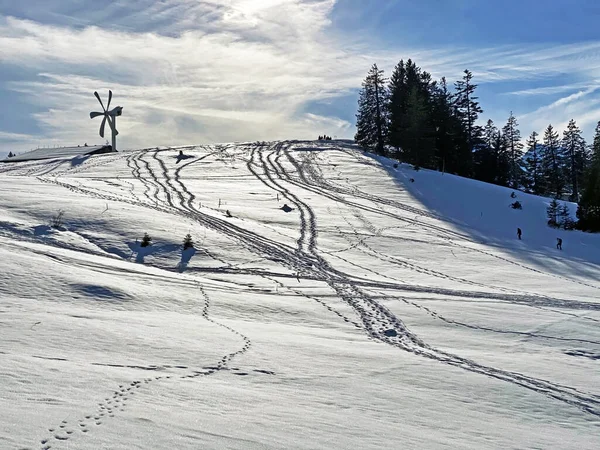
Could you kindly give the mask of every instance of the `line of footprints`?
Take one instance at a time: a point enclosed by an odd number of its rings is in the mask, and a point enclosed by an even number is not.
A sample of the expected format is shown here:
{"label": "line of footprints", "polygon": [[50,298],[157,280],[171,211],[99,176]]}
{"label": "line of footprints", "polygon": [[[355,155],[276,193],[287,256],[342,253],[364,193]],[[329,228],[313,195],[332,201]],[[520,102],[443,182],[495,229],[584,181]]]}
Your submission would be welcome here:
{"label": "line of footprints", "polygon": [[142,381],[134,381],[127,385],[120,385],[118,390],[114,391],[112,397],[105,398],[103,402],[99,403],[95,414],[86,415],[84,419],[80,419],[77,427],[70,426],[68,420],[63,420],[57,428],[49,428],[48,431],[54,435],[50,438],[41,440],[41,450],[48,450],[52,448],[51,441],[67,441],[74,433],[77,428],[83,433],[89,432],[91,427],[96,426],[100,426],[107,417],[110,418],[114,417],[116,413],[125,411],[129,397],[135,394],[135,390],[139,388],[146,383],[164,378],[171,378],[171,376],[158,376],[153,379],[148,377]]}
{"label": "line of footprints", "polygon": [[[77,428],[83,433],[89,432],[92,427],[102,425],[105,418],[113,418],[117,412],[124,412],[126,408],[129,397],[135,394],[135,390],[148,383],[162,379],[169,379],[173,377],[169,375],[167,376],[159,376],[152,378],[147,378],[142,381],[134,381],[127,385],[119,385],[119,389],[113,392],[112,397],[105,398],[104,401],[99,403],[95,414],[86,415],[84,419],[80,419],[77,427],[69,426],[68,420],[63,420],[57,428],[49,428],[48,431],[54,435],[50,438],[41,440],[41,450],[50,450],[52,447],[52,441],[67,441],[74,433]],[[190,378],[195,378],[210,375],[218,371],[231,371],[233,375],[245,376],[250,374],[242,371],[238,368],[229,368],[225,366],[233,357],[248,350],[251,345],[249,339],[244,337],[246,342],[244,347],[240,350],[224,357],[216,366],[203,367],[204,371],[196,371],[188,375],[180,376],[181,379]],[[256,369],[251,372],[267,375],[275,375],[275,372],[267,370]]]}

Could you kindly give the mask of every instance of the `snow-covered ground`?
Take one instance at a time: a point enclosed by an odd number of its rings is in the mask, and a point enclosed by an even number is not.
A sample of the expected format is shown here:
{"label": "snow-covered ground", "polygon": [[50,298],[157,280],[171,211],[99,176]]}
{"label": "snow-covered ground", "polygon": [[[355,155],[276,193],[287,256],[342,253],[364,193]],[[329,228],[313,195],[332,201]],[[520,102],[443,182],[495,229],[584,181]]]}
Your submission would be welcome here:
{"label": "snow-covered ground", "polygon": [[[332,141],[228,144],[182,149],[154,149],[91,157],[0,165],[0,449],[367,449],[600,448],[600,236],[552,230],[544,224],[547,199],[516,193],[523,210],[509,209],[511,190],[449,175],[411,168],[363,153],[349,143]],[[64,227],[55,230],[47,225],[59,209],[64,211]],[[189,232],[196,243],[196,251],[182,253],[181,242]],[[139,242],[146,231],[153,239],[153,246],[141,250]],[[557,236],[564,239],[562,252],[554,248]],[[523,241],[516,239],[516,227],[523,229]]]}

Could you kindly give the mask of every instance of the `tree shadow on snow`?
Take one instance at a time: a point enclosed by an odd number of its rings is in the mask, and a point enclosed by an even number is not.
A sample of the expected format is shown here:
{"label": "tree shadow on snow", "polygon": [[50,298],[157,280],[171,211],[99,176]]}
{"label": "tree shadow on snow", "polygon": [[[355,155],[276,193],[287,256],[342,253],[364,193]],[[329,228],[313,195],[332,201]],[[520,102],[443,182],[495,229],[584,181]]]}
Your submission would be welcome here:
{"label": "tree shadow on snow", "polygon": [[180,154],[175,156],[176,160],[176,164],[183,160],[195,158],[195,156],[189,155]]}
{"label": "tree shadow on snow", "polygon": [[121,301],[131,299],[128,295],[121,291],[116,289],[103,286],[87,284],[70,284],[70,287],[76,292],[83,296],[97,300],[114,301]]}
{"label": "tree shadow on snow", "polygon": [[181,259],[177,266],[177,268],[180,272],[184,272],[186,269],[191,259],[196,253],[197,252],[195,248],[191,247],[187,249],[182,251]]}
{"label": "tree shadow on snow", "polygon": [[90,155],[80,155],[71,159],[70,163],[73,168],[82,164],[90,158]]}
{"label": "tree shadow on snow", "polygon": [[178,250],[182,246],[178,244],[152,244],[146,247],[142,247],[140,241],[135,242],[129,242],[128,246],[132,252],[128,259],[131,259],[135,253],[136,255],[135,261],[138,263],[144,263],[147,256],[157,254],[163,254],[172,253]]}

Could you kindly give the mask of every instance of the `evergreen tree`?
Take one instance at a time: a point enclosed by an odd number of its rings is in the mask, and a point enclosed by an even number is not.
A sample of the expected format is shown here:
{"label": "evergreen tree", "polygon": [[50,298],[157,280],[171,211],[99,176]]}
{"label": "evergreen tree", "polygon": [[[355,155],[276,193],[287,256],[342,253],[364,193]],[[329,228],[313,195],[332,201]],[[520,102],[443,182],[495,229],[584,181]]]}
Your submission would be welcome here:
{"label": "evergreen tree", "polygon": [[389,124],[388,141],[389,145],[395,148],[398,155],[403,145],[404,131],[406,127],[405,120],[406,116],[405,112],[407,107],[408,93],[406,78],[406,67],[404,61],[400,60],[391,75],[389,83]]}
{"label": "evergreen tree", "polygon": [[479,180],[490,183],[495,183],[498,175],[498,156],[495,150],[495,144],[498,132],[498,130],[492,120],[488,120],[483,130],[482,143],[473,152],[474,177]]}
{"label": "evergreen tree", "polygon": [[357,131],[355,136],[355,140],[358,144],[367,149],[374,150],[382,156],[385,152],[385,134],[388,128],[387,123],[388,98],[383,71],[378,68],[374,63],[367,76],[363,82],[359,97],[357,119]]}
{"label": "evergreen tree", "polygon": [[454,103],[456,108],[457,114],[460,118],[465,128],[467,136],[467,140],[470,151],[473,151],[475,145],[479,144],[482,130],[480,126],[476,125],[479,113],[483,112],[477,101],[479,99],[474,94],[477,85],[472,82],[473,76],[469,70],[465,70],[463,78],[455,83]]}
{"label": "evergreen tree", "polygon": [[548,224],[549,225],[553,227],[557,227],[559,226],[559,222],[558,217],[560,206],[559,202],[555,199],[553,199],[547,208],[547,212]]}
{"label": "evergreen tree", "polygon": [[429,111],[427,101],[415,85],[410,90],[407,105],[408,116],[403,156],[405,160],[419,167],[430,167],[433,159],[433,143],[430,135],[429,116]]}
{"label": "evergreen tree", "polygon": [[557,213],[558,226],[568,230],[573,228],[573,222],[570,215],[570,211],[568,206],[566,203],[562,203],[559,207]]}
{"label": "evergreen tree", "polygon": [[194,248],[194,243],[192,238],[190,234],[188,233],[185,237],[183,243],[183,250],[186,250],[190,248]]}
{"label": "evergreen tree", "polygon": [[519,187],[519,181],[520,181],[522,153],[523,146],[519,129],[517,120],[511,112],[506,125],[504,126],[503,131],[504,137],[506,141],[506,146],[508,154],[509,166],[509,186],[515,189]]}
{"label": "evergreen tree", "polygon": [[536,195],[539,195],[543,193],[543,189],[541,173],[542,168],[538,144],[538,133],[534,131],[532,133],[527,141],[527,155],[525,163],[526,173],[525,177],[527,186],[530,192]]}
{"label": "evergreen tree", "polygon": [[551,195],[555,198],[561,198],[564,191],[564,180],[562,158],[559,145],[559,135],[550,124],[545,131],[543,140],[544,148],[541,164],[544,183],[546,187],[546,193]]}
{"label": "evergreen tree", "polygon": [[578,228],[590,231],[600,231],[600,122],[597,123],[593,143],[591,147],[592,153],[591,164],[586,176],[586,182],[579,203],[577,212],[578,222]]}
{"label": "evergreen tree", "polygon": [[432,82],[430,73],[423,71],[410,59],[405,63],[401,59],[391,76],[389,87],[389,122],[388,143],[395,148],[399,158],[416,165],[428,167],[435,167],[434,148],[436,142],[433,124],[433,114],[432,97],[435,90],[435,82]]}
{"label": "evergreen tree", "polygon": [[587,159],[586,144],[581,131],[572,118],[563,134],[562,146],[564,150],[565,170],[567,178],[570,182],[571,192],[570,200],[576,202],[579,200],[579,181],[583,178],[585,168],[587,164]]}
{"label": "evergreen tree", "polygon": [[442,78],[432,89],[431,99],[432,129],[434,133],[435,159],[438,170],[445,172],[455,173],[461,175],[469,175],[471,171],[471,165],[472,155],[466,140],[466,133],[463,131],[461,122],[455,113],[455,109],[452,96],[448,89],[446,79]]}
{"label": "evergreen tree", "polygon": [[495,175],[495,184],[503,186],[508,186],[510,178],[510,163],[506,146],[506,140],[500,129],[495,133],[493,148],[494,158],[496,159],[497,163]]}

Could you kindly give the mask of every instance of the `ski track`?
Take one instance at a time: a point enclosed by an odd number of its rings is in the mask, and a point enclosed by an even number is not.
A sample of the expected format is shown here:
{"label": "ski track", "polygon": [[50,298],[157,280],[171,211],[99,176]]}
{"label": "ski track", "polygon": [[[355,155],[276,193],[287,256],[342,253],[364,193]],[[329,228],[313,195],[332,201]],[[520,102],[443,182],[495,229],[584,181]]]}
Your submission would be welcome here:
{"label": "ski track", "polygon": [[[229,221],[201,212],[194,207],[194,196],[181,180],[181,170],[193,161],[178,168],[172,177],[158,153],[171,149],[151,151],[153,160],[160,167],[161,179],[144,157],[150,150],[128,159],[133,176],[148,188],[148,182],[144,181],[139,163],[141,163],[156,189],[145,194],[156,204],[142,204],[134,198],[128,198],[70,184],[55,177],[37,175],[40,181],[52,183],[81,194],[112,201],[123,202],[189,218],[240,243],[250,251],[273,260],[292,270],[328,284],[340,299],[352,307],[359,319],[359,323],[339,314],[322,300],[304,295],[299,288],[292,290],[302,296],[317,301],[350,324],[362,327],[371,338],[414,354],[475,373],[514,384],[542,394],[578,408],[587,413],[600,417],[600,396],[583,393],[574,388],[512,372],[486,366],[430,346],[415,335],[391,311],[365,292],[359,287],[399,288],[392,283],[359,282],[334,268],[317,253],[317,218],[311,207],[282,183],[324,196],[349,207],[379,213],[383,211],[344,199],[309,183],[289,151],[289,144],[277,143],[271,146],[260,144],[250,146],[251,154],[246,167],[259,181],[280,194],[296,208],[300,217],[300,230],[295,249],[281,243],[249,231]],[[79,429],[89,431],[91,424],[101,425],[106,415],[115,416],[116,410],[112,403],[120,403],[118,410],[121,411],[122,402],[144,385],[164,377],[137,379],[127,385],[122,385],[100,403],[96,412],[81,419]],[[49,440],[62,441],[69,439],[74,430],[64,421],[58,426],[48,430],[55,436],[41,441],[42,450],[50,449]],[[242,349],[224,356],[215,367],[220,371],[235,357],[247,351],[251,344],[249,339],[230,327],[214,322],[243,338],[244,345]],[[449,235],[463,239],[462,235],[440,227],[416,221],[390,213],[384,214],[405,222],[411,222],[443,234],[447,240]],[[291,179],[280,159],[284,154],[297,171],[302,182]],[[201,288],[201,293],[204,300],[203,317],[208,320],[209,298]],[[429,216],[413,208],[387,204],[408,213]],[[211,368],[185,375],[193,378],[212,374]],[[574,309],[571,301],[566,304],[554,304],[550,306]],[[581,307],[596,310],[600,308],[582,302]],[[502,257],[488,253],[511,264],[520,264]],[[424,288],[431,292],[444,293],[448,290]],[[531,296],[521,296],[523,300],[531,301]],[[388,335],[389,330],[395,330],[396,336]],[[465,296],[473,296],[473,292],[464,292]],[[550,275],[536,269],[531,269],[546,275]]]}
{"label": "ski track", "polygon": [[[532,272],[559,279],[577,284],[595,289],[600,289],[600,286],[594,285],[570,278],[561,276],[556,274],[542,271],[493,253],[471,247],[465,247],[456,242],[452,241],[452,234],[445,236],[440,236],[449,241],[451,245],[489,256]],[[391,206],[401,209],[406,209],[393,200],[368,194],[358,190],[352,192],[342,189],[336,188],[340,193],[352,195],[371,200],[375,203]],[[335,186],[328,182],[322,177],[314,177],[319,185],[324,185],[332,189],[336,189]],[[432,217],[444,222],[452,224],[452,221],[437,215],[432,215]],[[478,242],[463,237],[462,240],[485,245],[485,242]],[[424,224],[420,222],[415,222],[422,227],[432,227],[432,225]],[[379,165],[373,164],[379,170],[383,170]],[[441,230],[446,230],[443,228],[435,227]],[[415,209],[414,211],[416,214],[419,210]],[[450,229],[445,231],[451,232]]]}
{"label": "ski track", "polygon": [[[361,290],[349,280],[338,279],[330,274],[324,278],[333,290],[358,313],[368,334],[378,340],[406,351],[474,372],[505,381],[521,386],[578,407],[584,411],[600,417],[600,396],[582,393],[573,388],[565,387],[545,380],[541,380],[518,373],[506,371],[482,365],[470,360],[436,349],[422,341],[415,335],[389,310]],[[316,223],[313,212],[308,205],[302,202],[295,203],[293,196],[288,195],[288,199],[299,209],[303,209],[306,216],[310,217],[310,223]],[[319,259],[314,246],[310,250],[314,258],[320,260],[319,269],[323,272],[333,272],[339,276],[339,272],[335,271],[324,261]],[[275,158],[273,166],[276,176],[281,176],[283,169],[281,165],[275,168],[279,158]],[[284,147],[280,144],[276,144],[274,152],[280,152]],[[390,337],[385,333],[393,329],[398,335]],[[284,195],[290,191],[284,189],[280,192]]]}
{"label": "ski track", "polygon": [[470,329],[500,334],[504,334],[520,336],[534,338],[567,342],[576,342],[596,345],[600,345],[600,341],[596,341],[574,338],[565,338],[554,336],[545,335],[537,333],[508,330],[497,329],[489,327],[479,326],[468,324],[451,319],[445,317],[427,307],[402,297],[392,296],[387,295],[384,293],[380,293],[382,298],[392,300],[400,300],[406,304],[417,308],[425,312],[432,317],[440,320],[449,324]]}
{"label": "ski track", "polygon": [[[356,242],[352,242],[341,229],[337,227],[343,237],[351,244],[348,249],[356,249],[362,253],[374,255],[381,260],[385,260],[395,266],[414,271],[434,277],[472,286],[503,292],[511,296],[501,298],[495,293],[453,291],[455,292],[446,291],[444,295],[475,297],[479,298],[491,296],[505,302],[546,310],[550,307],[557,307],[588,310],[600,310],[600,306],[594,303],[584,302],[578,302],[570,300],[560,300],[543,295],[526,293],[518,290],[488,285],[461,278],[448,275],[444,273],[423,267],[405,260],[387,255],[373,249],[365,241],[371,236],[360,237],[358,231],[339,209],[340,216],[349,225],[356,237]],[[363,270],[403,285],[402,291],[407,285],[401,281],[376,272],[371,269],[360,266],[338,255],[331,255]],[[378,235],[381,230],[377,230],[358,210],[354,215],[365,223],[365,227],[374,235]],[[560,311],[550,310],[556,313],[570,315],[578,318],[595,322],[600,322],[596,319]],[[436,288],[427,288],[428,291],[434,292]],[[415,290],[424,291],[416,286]]]}
{"label": "ski track", "polygon": [[[481,287],[500,290],[504,292],[512,292],[516,293],[519,304],[528,304],[524,299],[529,298],[533,300],[530,306],[538,308],[544,306],[579,309],[587,309],[594,310],[598,308],[595,304],[589,303],[554,299],[547,296],[541,296],[537,294],[531,294],[505,288],[498,288],[480,284]],[[288,159],[297,171],[302,182],[292,179],[290,175],[284,170],[281,172],[286,175],[287,180],[301,188],[309,190],[316,193],[324,192],[326,196],[339,203],[354,206],[358,205],[357,213],[361,216],[360,209],[365,209],[364,205],[349,203],[343,198],[330,194],[328,190],[322,191],[311,189],[316,186],[310,182],[304,174],[303,169],[308,164],[300,165],[290,154],[286,152]],[[437,234],[451,245],[485,254],[512,264],[520,265],[521,264],[510,260],[493,254],[468,247],[464,247],[453,241],[449,236]],[[398,217],[398,220],[407,221],[418,226],[427,228],[431,228],[431,225],[422,223],[414,220]],[[541,274],[561,279],[565,279],[580,284],[582,283],[577,280],[573,280],[556,275],[540,271],[536,269],[531,269]],[[393,263],[399,263],[401,260],[393,261],[394,258],[382,254],[371,249],[375,253]],[[429,275],[436,276],[433,270],[421,268],[417,269],[414,264],[412,267],[418,271],[428,271]],[[462,282],[473,285],[477,285],[476,283],[454,277],[454,281]],[[322,186],[325,182],[319,177],[316,182],[317,186]],[[438,276],[449,279],[448,275],[437,272]],[[485,293],[476,293],[485,298],[489,298],[489,294]],[[431,291],[441,293],[442,291],[431,287]],[[433,226],[437,230],[446,230],[443,228]],[[589,287],[596,288],[595,286],[583,283],[585,285]],[[596,322],[598,321],[592,318],[584,318]],[[317,173],[313,170],[306,169],[311,173]],[[352,195],[352,193],[346,191],[346,194]],[[417,287],[414,290],[423,291]],[[326,184],[327,189],[331,184]],[[382,213],[389,215],[386,211]],[[313,152],[309,155],[317,154]],[[376,198],[374,195],[369,197]],[[377,211],[370,210],[372,213]],[[409,212],[415,212],[414,209]],[[471,297],[474,295],[466,295]]]}

